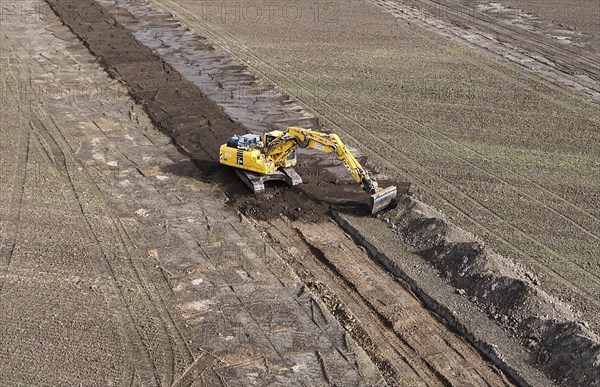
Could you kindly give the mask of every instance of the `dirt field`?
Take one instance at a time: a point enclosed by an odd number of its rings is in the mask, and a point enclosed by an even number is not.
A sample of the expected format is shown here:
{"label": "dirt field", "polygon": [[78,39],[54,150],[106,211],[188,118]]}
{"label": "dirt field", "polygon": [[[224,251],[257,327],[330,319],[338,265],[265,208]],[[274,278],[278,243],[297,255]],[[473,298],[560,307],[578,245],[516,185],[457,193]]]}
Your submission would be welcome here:
{"label": "dirt field", "polygon": [[[260,209],[256,198],[232,195],[243,189],[226,170],[215,167],[214,146],[233,133],[248,130],[232,120],[188,80],[142,45],[111,16],[116,9],[103,9],[94,1],[50,1],[72,31],[58,21],[42,1],[21,1],[21,15],[2,19],[0,39],[2,103],[0,238],[0,385],[195,385],[449,385],[511,385],[511,381],[466,341],[425,308],[404,284],[391,277],[333,223],[320,223],[328,207],[297,191],[275,189],[285,202],[306,204],[311,207],[291,222],[277,218],[276,210]],[[274,122],[310,117],[277,98]],[[270,222],[249,222],[232,204],[262,210],[259,217]],[[277,209],[290,217],[296,209],[289,206]],[[189,49],[202,40],[190,38]]]}
{"label": "dirt field", "polygon": [[[269,22],[244,17],[239,13],[203,8],[199,2],[156,0],[154,4],[162,6],[225,52],[237,57],[257,74],[295,97],[319,114],[328,129],[340,132],[394,180],[411,181],[425,201],[441,209],[464,228],[480,236],[498,251],[523,263],[539,276],[544,288],[561,299],[571,302],[598,331],[600,320],[600,267],[596,258],[600,252],[599,198],[598,193],[600,116],[594,93],[598,88],[593,78],[597,64],[586,55],[567,55],[544,40],[543,52],[566,66],[567,58],[589,65],[579,85],[571,82],[578,77],[575,72],[557,70],[547,71],[541,59],[517,57],[529,47],[489,46],[487,54],[480,45],[474,52],[469,46],[477,45],[464,29],[453,33],[453,41],[428,30],[434,28],[416,18],[402,17],[403,13],[387,14],[374,4],[359,2],[338,3],[330,18],[315,15],[306,3],[300,3],[304,16],[288,20],[280,13]],[[269,1],[249,2],[251,9],[269,9]],[[532,37],[530,49],[538,51],[541,43]],[[562,86],[570,82],[575,86],[564,90]],[[517,60],[532,66],[514,65]],[[505,59],[497,59],[494,53],[501,53]],[[579,94],[585,88],[591,92]]]}
{"label": "dirt field", "polygon": [[540,16],[556,24],[561,24],[575,29],[586,34],[591,34],[597,37],[600,35],[600,4],[584,0],[569,1],[568,4],[560,0],[554,0],[550,1],[544,0],[506,0],[502,3],[515,9],[535,14]]}
{"label": "dirt field", "polygon": [[[95,385],[506,385],[597,384],[598,337],[589,328],[600,332],[600,195],[600,76],[591,22],[577,6],[564,16],[580,22],[578,32],[535,15],[513,14],[498,3],[384,0],[336,2],[202,2],[183,0],[47,0],[27,0],[2,4],[0,31],[1,100],[0,221],[0,385],[71,385],[85,381]],[[302,153],[303,188],[272,186],[264,196],[251,196],[231,171],[217,164],[218,148],[230,135],[288,126],[301,125],[339,132],[384,185],[412,181],[414,196],[442,210],[446,216],[421,203],[413,213],[407,210],[408,197],[380,217],[365,217],[365,199],[338,164],[315,153]],[[346,219],[362,234],[349,236],[331,219]],[[542,17],[559,9],[553,5],[537,10]]]}
{"label": "dirt field", "polygon": [[[127,96],[126,90],[99,68],[94,58],[69,30],[57,21],[12,19],[2,26],[2,184],[0,302],[0,385],[183,385],[252,384],[254,379],[283,383],[325,383],[329,367],[330,376],[349,384],[384,384],[384,380],[365,352],[352,341],[320,300],[308,292],[287,265],[266,245],[253,227],[226,205],[224,195],[216,186],[200,182],[197,170],[151,123],[146,113]],[[180,175],[164,172],[162,168],[177,164]],[[38,10],[45,3],[27,2],[28,10]]]}

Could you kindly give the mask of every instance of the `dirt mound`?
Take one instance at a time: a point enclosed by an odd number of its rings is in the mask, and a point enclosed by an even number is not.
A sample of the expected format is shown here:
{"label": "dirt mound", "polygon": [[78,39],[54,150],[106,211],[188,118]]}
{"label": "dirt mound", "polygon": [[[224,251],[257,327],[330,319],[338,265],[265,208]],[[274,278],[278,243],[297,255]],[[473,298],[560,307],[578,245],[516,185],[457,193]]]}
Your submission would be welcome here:
{"label": "dirt mound", "polygon": [[439,270],[442,276],[452,283],[460,294],[464,295],[519,339],[523,345],[529,349],[533,356],[532,361],[549,376],[560,383],[574,385],[600,385],[600,338],[590,330],[585,322],[579,320],[567,305],[543,291],[535,275],[503,256],[486,247],[483,241],[453,225],[443,214],[411,197],[403,197],[395,209],[379,216],[398,234],[421,255]]}

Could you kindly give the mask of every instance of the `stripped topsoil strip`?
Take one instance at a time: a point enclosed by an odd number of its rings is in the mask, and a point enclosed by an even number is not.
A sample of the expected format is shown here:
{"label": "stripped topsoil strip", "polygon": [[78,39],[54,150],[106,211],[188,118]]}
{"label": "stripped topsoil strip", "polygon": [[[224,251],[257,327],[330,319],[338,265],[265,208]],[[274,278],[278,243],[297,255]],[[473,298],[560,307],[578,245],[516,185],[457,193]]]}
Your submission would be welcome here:
{"label": "stripped topsoil strip", "polygon": [[166,64],[148,48],[135,40],[130,31],[121,26],[108,11],[92,0],[49,0],[48,3],[66,25],[81,39],[98,61],[112,77],[123,82],[137,102],[143,105],[156,126],[174,139],[175,143],[195,158],[206,160],[214,159],[220,145],[235,133],[246,133],[245,128],[229,119],[222,110],[204,96],[196,86],[187,81],[176,71]]}
{"label": "stripped topsoil strip", "polygon": [[[249,133],[244,126],[230,119],[218,105],[203,95],[200,89],[182,76],[147,47],[137,41],[130,31],[119,24],[108,10],[92,0],[47,0],[49,5],[61,20],[77,35],[110,75],[124,84],[135,101],[141,104],[156,127],[171,138],[178,149],[192,159],[200,170],[205,180],[217,183],[224,189],[232,205],[247,215],[263,220],[284,214],[292,220],[301,219],[309,221],[325,220],[329,211],[329,205],[303,191],[274,184],[266,194],[258,196],[251,195],[246,187],[239,180],[231,169],[222,167],[218,162],[218,148],[235,134]],[[167,166],[171,173],[180,173],[175,166]],[[213,48],[199,39],[198,44],[204,44],[209,51]],[[310,169],[310,164],[305,162],[303,168]],[[315,193],[315,187],[305,191]]]}
{"label": "stripped topsoil strip", "polygon": [[535,357],[532,361],[550,377],[564,385],[600,386],[600,338],[588,328],[586,323],[578,320],[569,307],[542,290],[535,275],[486,247],[483,241],[453,225],[442,213],[411,197],[403,197],[395,209],[380,216],[389,223],[392,229],[403,238],[406,243],[412,246],[466,297],[520,340],[523,345],[528,348]]}

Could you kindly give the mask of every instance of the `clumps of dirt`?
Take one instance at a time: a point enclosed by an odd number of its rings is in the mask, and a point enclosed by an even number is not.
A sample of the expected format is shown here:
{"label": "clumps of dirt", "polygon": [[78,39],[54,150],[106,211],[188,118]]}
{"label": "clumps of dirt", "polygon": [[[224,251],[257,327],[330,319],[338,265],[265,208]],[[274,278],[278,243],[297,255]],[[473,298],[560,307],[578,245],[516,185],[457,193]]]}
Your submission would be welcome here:
{"label": "clumps of dirt", "polygon": [[272,185],[264,192],[256,195],[234,192],[228,195],[230,203],[245,215],[258,220],[266,220],[284,216],[291,220],[302,220],[310,222],[317,222],[324,221],[328,218],[329,210],[329,206],[317,200],[298,188],[293,188],[276,182],[277,187]]}
{"label": "clumps of dirt", "polygon": [[441,275],[457,288],[457,292],[467,297],[490,317],[498,322],[521,342],[532,354],[532,362],[549,376],[561,384],[600,386],[600,338],[588,328],[586,323],[579,320],[570,307],[542,290],[536,276],[507,258],[496,253],[486,246],[483,241],[452,224],[442,213],[409,196],[399,199],[397,208],[379,215],[386,223],[424,258],[440,271]]}

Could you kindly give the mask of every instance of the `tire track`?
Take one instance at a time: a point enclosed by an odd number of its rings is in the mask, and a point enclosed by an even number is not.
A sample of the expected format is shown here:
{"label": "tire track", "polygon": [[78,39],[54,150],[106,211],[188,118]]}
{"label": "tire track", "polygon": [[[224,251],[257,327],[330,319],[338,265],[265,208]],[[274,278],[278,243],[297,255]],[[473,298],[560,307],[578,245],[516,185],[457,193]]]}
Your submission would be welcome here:
{"label": "tire track", "polygon": [[[341,243],[340,236],[329,228],[340,230],[328,223],[316,227],[305,223],[287,223],[276,221],[266,226],[266,232],[279,246],[283,256],[289,255],[285,246],[292,244],[301,251],[294,251],[294,257],[300,255],[301,259],[297,258],[290,262],[296,272],[308,286],[321,297],[330,310],[379,365],[391,385],[415,385],[419,379],[411,379],[410,369],[427,385],[490,385],[509,384],[496,369],[483,366],[485,375],[480,373],[482,365],[480,355],[445,328],[437,329],[427,327],[441,336],[439,341],[421,332],[410,332],[403,324],[441,324],[428,312],[422,309],[422,305],[411,292],[393,278],[362,252],[354,251],[352,246],[350,253],[333,245]],[[411,367],[404,370],[402,364]]]}
{"label": "tire track", "polygon": [[[124,273],[119,274],[123,269],[118,269],[106,258],[106,262],[110,269],[116,285],[132,280],[141,287],[144,299],[135,301],[136,307],[129,303],[122,290],[120,300],[127,309],[131,320],[135,326],[138,333],[139,342],[144,345],[148,360],[153,366],[157,385],[172,385],[175,381],[177,372],[176,365],[177,355],[182,356],[184,364],[188,365],[194,363],[194,356],[177,323],[160,289],[164,282],[164,277],[160,276],[154,278],[132,236],[117,216],[113,214],[104,218],[109,224],[111,231],[109,238],[112,246],[122,246],[125,250],[129,267]],[[69,155],[69,160],[82,169],[81,176],[81,181],[85,187],[84,191],[91,192],[98,202],[105,203],[108,198],[103,195],[99,187],[92,183],[96,179],[105,179],[95,168],[86,167],[74,159],[73,155],[77,153],[76,149],[72,148],[61,130],[61,125],[45,113],[47,109],[40,107],[37,112],[48,124],[38,123],[44,129],[39,132],[48,144],[53,159],[61,171],[61,175],[69,176],[69,183],[75,195],[79,198],[75,185],[69,174],[69,169],[65,155]],[[140,300],[144,304],[144,310],[155,310],[150,314],[153,321],[157,315],[159,319],[161,335],[153,335],[151,340],[160,342],[161,351],[168,352],[169,356],[163,356],[164,365],[161,370],[171,370],[166,373],[156,369],[157,360],[152,358],[146,342],[149,338],[139,328],[140,318],[135,311]],[[96,234],[93,220],[82,209],[81,213],[98,242],[102,236]],[[100,241],[97,246],[103,251],[105,256],[109,256],[113,252],[106,252]],[[103,131],[102,133],[107,141],[111,141]],[[166,287],[162,286],[162,291],[167,292]],[[124,153],[125,158],[135,165]],[[122,152],[118,145],[116,144],[117,149]],[[81,208],[85,207],[79,202]]]}
{"label": "tire track", "polygon": [[9,205],[10,210],[7,218],[2,227],[2,239],[0,247],[0,269],[2,272],[2,279],[0,282],[0,297],[2,292],[10,267],[16,243],[17,236],[19,232],[19,225],[21,217],[21,212],[23,200],[23,190],[27,175],[26,171],[28,163],[28,158],[30,150],[30,144],[31,140],[29,131],[27,129],[23,134],[25,146],[16,150],[19,152],[18,161],[19,165],[23,165],[23,172],[16,177],[16,182],[12,185],[13,189],[13,195]]}
{"label": "tire track", "polygon": [[[373,313],[365,304],[364,300],[349,289],[349,283],[343,276],[333,275],[326,262],[319,261],[306,245],[307,250],[303,251],[303,258],[302,263],[291,263],[304,283],[325,302],[327,308],[350,334],[366,351],[385,376],[387,382],[391,385],[416,385],[423,383],[428,386],[433,386],[439,384],[440,376],[426,360],[415,356],[415,350],[400,338],[391,334],[382,321],[371,317]],[[295,246],[302,246],[303,242],[293,236],[284,234],[280,227],[274,227],[288,239],[295,239]],[[301,271],[306,271],[311,274],[305,274]],[[283,256],[285,251],[281,247]],[[407,365],[409,369],[403,370]],[[340,291],[343,295],[340,299]]]}
{"label": "tire track", "polygon": [[[0,297],[3,289],[10,267],[19,231],[19,226],[21,218],[21,212],[23,201],[23,192],[27,176],[27,170],[29,163],[30,146],[31,142],[30,129],[30,124],[24,124],[23,119],[29,116],[29,108],[26,100],[24,104],[18,91],[17,87],[17,94],[13,101],[17,103],[19,121],[18,128],[18,146],[11,148],[16,154],[14,165],[18,168],[11,185],[12,189],[12,196],[9,202],[9,210],[7,216],[6,221],[2,223],[2,237],[0,247],[0,271],[2,275],[0,282]],[[9,64],[3,67],[18,86],[21,76],[21,71],[19,66],[10,65],[16,58],[12,49],[9,45],[6,49],[8,52]],[[14,75],[13,66],[18,71],[19,77]],[[3,149],[4,157],[7,156]],[[9,135],[7,132],[2,135]],[[7,126],[7,128],[12,128],[12,126]]]}
{"label": "tire track", "polygon": [[[100,272],[107,274],[112,280],[114,295],[111,302],[127,330],[125,337],[133,341],[134,350],[129,350],[131,359],[142,358],[138,362],[139,374],[132,374],[132,380],[140,379],[142,385],[172,385],[175,380],[177,362],[183,362],[185,368],[194,361],[194,357],[159,289],[163,276],[153,277],[140,252],[122,223],[115,215],[98,217],[90,207],[95,203],[105,203],[108,199],[103,196],[92,175],[101,181],[108,183],[99,171],[92,167],[86,167],[73,156],[80,151],[72,148],[61,130],[61,125],[45,112],[52,109],[41,105],[40,100],[38,105],[36,111],[38,118],[35,123],[36,133],[44,144],[49,158],[54,164],[68,189],[70,204],[74,212],[79,214],[86,225],[88,237],[94,241],[103,258],[103,264],[98,264]],[[132,299],[125,291],[125,287],[133,284],[141,289],[141,296]],[[151,326],[161,333],[147,331],[144,327]],[[118,257],[122,253],[126,258],[117,262],[113,257]],[[160,351],[153,350],[150,344],[159,346]],[[84,203],[80,198],[86,198]]]}
{"label": "tire track", "polygon": [[[71,147],[53,118],[45,115],[43,108],[38,113],[43,114],[56,134],[51,134],[46,125],[40,123],[44,130],[40,132],[45,141],[50,144],[55,160],[58,160],[58,167],[62,169],[61,174],[69,177],[69,184],[76,196],[80,211],[104,256],[113,278],[114,285],[120,288],[120,301],[125,307],[128,313],[127,317],[136,328],[138,340],[138,350],[142,345],[145,349],[147,363],[152,364],[153,371],[157,385],[170,385],[174,383],[177,372],[176,361],[178,355],[183,357],[184,364],[188,365],[194,362],[194,356],[186,341],[161,292],[160,287],[161,278],[153,279],[150,271],[132,237],[118,218],[114,215],[105,217],[112,231],[108,237],[114,246],[122,246],[126,252],[128,268],[123,272],[123,268],[117,269],[107,257],[113,253],[107,252],[101,239],[107,236],[96,235],[94,223],[85,213],[84,205],[80,202],[77,188],[71,177],[65,154],[68,154],[72,162],[82,168],[81,181],[85,186],[90,185],[94,178],[88,168],[73,159],[75,149]],[[149,317],[152,322],[157,317],[159,318],[161,335],[152,335],[152,341],[161,341],[160,348],[169,354],[162,356],[164,363],[160,370],[156,368],[157,359],[153,359],[146,341],[150,339],[139,327],[140,316],[136,311],[141,300],[144,310],[153,310]],[[119,285],[131,280],[141,288],[145,299],[135,300],[136,308],[132,305]],[[86,187],[84,191],[91,192],[98,202],[106,202],[107,198],[102,195],[98,186]],[[99,173],[95,173],[97,179],[101,177]],[[165,374],[166,369],[171,370]]]}
{"label": "tire track", "polygon": [[[178,353],[183,355],[185,364],[188,365],[194,363],[195,359],[193,352],[187,343],[165,299],[162,295],[160,284],[164,285],[164,281],[159,281],[164,278],[152,279],[151,271],[140,254],[141,249],[137,247],[131,235],[120,221],[116,221],[112,217],[114,227],[118,228],[120,237],[130,254],[130,263],[135,268],[137,277],[139,281],[143,286],[146,294],[151,305],[156,308],[157,312],[161,317],[165,333],[171,342],[170,346],[172,355],[170,361],[170,365],[172,370],[171,379],[167,384],[174,385],[177,372],[175,365],[175,347]],[[165,286],[162,286],[163,291],[168,291]]]}
{"label": "tire track", "polygon": [[[600,81],[600,65],[595,61],[586,57],[578,49],[548,43],[547,38],[523,29],[502,23],[480,12],[476,11],[461,4],[453,2],[453,7],[442,1],[432,0],[420,0],[419,5],[430,11],[443,9],[445,14],[454,18],[468,25],[473,24],[481,31],[488,31],[509,41],[517,46],[528,43],[524,46],[528,52],[532,48],[544,57],[549,57],[557,62],[558,65],[564,68],[574,68],[576,71],[571,70],[570,74],[578,72],[584,73],[593,79]],[[530,58],[539,62],[539,59],[530,54]]]}
{"label": "tire track", "polygon": [[[71,162],[83,169],[83,166],[72,159],[58,143],[52,135],[45,124],[38,119],[34,125],[34,133],[50,148],[48,153],[49,161],[56,167],[58,177],[62,180],[65,187],[63,193],[72,211],[80,216],[86,236],[95,244],[103,260],[91,262],[96,271],[111,280],[110,294],[106,296],[109,304],[115,312],[125,333],[124,337],[128,338],[128,348],[129,356],[135,363],[137,367],[132,372],[132,379],[139,378],[143,384],[158,386],[160,379],[150,355],[149,349],[143,340],[141,330],[135,323],[134,316],[125,296],[116,270],[111,263],[110,254],[102,245],[101,241],[95,233],[93,225],[86,215],[84,204],[79,200],[80,194],[69,166]],[[43,109],[39,109],[37,113],[44,115]]]}

